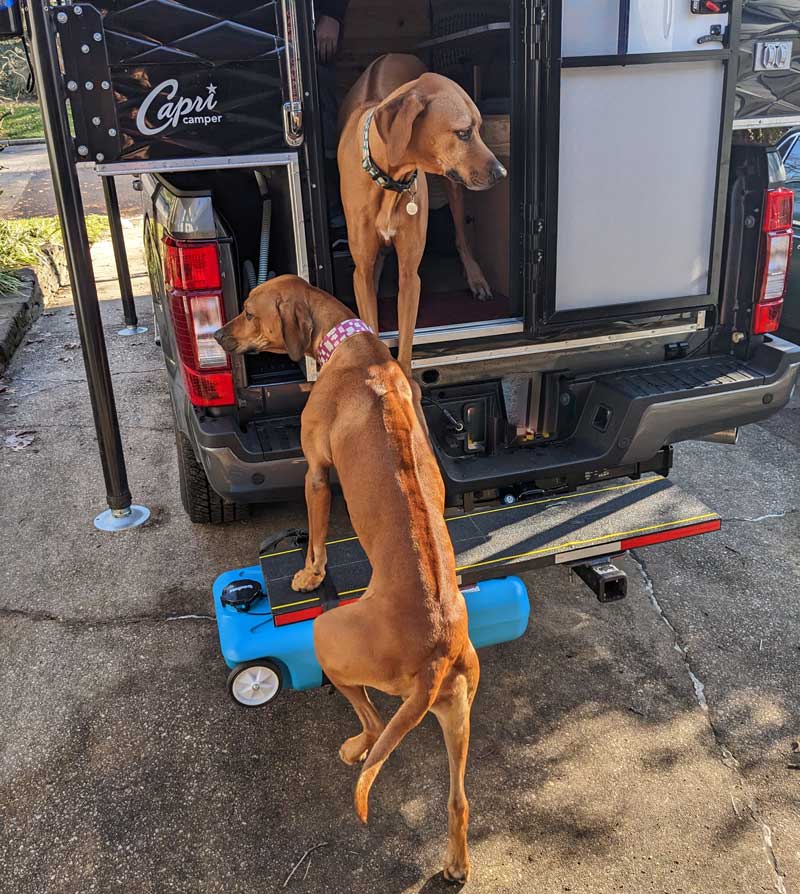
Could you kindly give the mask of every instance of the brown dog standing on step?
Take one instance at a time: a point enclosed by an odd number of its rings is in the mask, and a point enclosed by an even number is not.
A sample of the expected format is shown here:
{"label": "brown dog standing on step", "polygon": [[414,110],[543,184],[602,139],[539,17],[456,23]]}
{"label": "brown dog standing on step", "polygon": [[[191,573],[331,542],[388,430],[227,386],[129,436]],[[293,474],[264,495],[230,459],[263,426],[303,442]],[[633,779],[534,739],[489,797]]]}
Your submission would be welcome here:
{"label": "brown dog standing on step", "polygon": [[490,289],[466,241],[462,186],[475,190],[488,189],[507,172],[480,138],[481,113],[464,90],[448,78],[428,72],[422,62],[413,55],[391,54],[378,58],[368,67],[344,99],[340,114],[341,131],[338,152],[342,199],[347,223],[349,247],[355,264],[354,287],[360,316],[378,333],[377,290],[386,247],[393,245],[398,256],[398,363],[410,375],[413,337],[420,296],[419,267],[426,244],[428,209],[426,173],[444,175],[455,227],[457,247],[471,291],[480,298],[491,297]]}
{"label": "brown dog standing on step", "polygon": [[[324,362],[302,415],[301,440],[308,467],[305,490],[309,520],[309,542],[305,567],[296,576],[292,586],[304,592],[320,585],[327,569],[325,547],[331,496],[328,473],[335,466],[354,528],[373,568],[367,592],[356,602],[326,612],[314,621],[314,649],[324,673],[355,709],[363,730],[343,743],[339,756],[349,765],[365,759],[355,790],[355,809],[361,821],[367,821],[368,793],[380,768],[408,732],[431,710],[442,727],[450,765],[448,844],[444,864],[445,878],[464,882],[470,872],[467,845],[468,804],[464,790],[471,706],[479,680],[479,661],[469,638],[465,601],[457,585],[453,550],[444,519],[444,487],[409,382],[382,342],[333,297],[294,276],[280,276],[256,288],[246,300],[243,312],[215,334],[220,344],[229,352],[269,351],[289,354],[297,362],[307,355]],[[401,706],[385,726],[364,687],[372,687],[404,699]]]}

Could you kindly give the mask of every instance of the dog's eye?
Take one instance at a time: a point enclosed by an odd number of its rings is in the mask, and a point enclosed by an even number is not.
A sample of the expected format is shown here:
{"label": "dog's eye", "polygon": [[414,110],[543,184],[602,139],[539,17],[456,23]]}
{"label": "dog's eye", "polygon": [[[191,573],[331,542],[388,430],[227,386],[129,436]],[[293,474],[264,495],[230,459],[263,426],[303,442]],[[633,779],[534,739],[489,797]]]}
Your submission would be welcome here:
{"label": "dog's eye", "polygon": [[455,131],[457,138],[462,141],[467,142],[471,139],[472,135],[472,128],[467,128],[469,129]]}
{"label": "dog's eye", "polygon": [[245,311],[245,317],[247,321],[250,321],[254,319],[254,315],[251,313],[247,311]]}

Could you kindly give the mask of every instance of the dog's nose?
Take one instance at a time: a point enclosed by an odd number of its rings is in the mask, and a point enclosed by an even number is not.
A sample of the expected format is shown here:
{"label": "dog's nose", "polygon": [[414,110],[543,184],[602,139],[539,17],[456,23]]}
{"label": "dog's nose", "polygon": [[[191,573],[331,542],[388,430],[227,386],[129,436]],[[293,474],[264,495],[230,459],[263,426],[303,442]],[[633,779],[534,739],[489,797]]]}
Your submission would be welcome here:
{"label": "dog's nose", "polygon": [[496,158],[490,169],[489,175],[492,182],[495,182],[506,177],[507,175],[507,170]]}
{"label": "dog's nose", "polygon": [[217,343],[224,347],[223,341],[225,337],[225,333],[222,327],[215,332],[213,336]]}

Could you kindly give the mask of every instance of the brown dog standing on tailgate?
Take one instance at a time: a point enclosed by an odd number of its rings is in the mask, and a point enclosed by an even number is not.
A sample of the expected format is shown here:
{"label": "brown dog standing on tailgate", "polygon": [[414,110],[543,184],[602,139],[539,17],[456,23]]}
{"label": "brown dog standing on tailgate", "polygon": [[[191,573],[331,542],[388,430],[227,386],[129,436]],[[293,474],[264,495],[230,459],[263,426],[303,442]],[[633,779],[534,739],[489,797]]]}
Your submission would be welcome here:
{"label": "brown dog standing on tailgate", "polygon": [[361,318],[378,333],[377,290],[386,247],[394,245],[398,259],[398,361],[406,374],[410,374],[413,337],[420,295],[418,270],[426,244],[428,213],[428,194],[425,173],[444,175],[456,232],[456,243],[471,291],[480,298],[491,297],[490,289],[468,246],[464,230],[464,208],[462,186],[475,190],[487,189],[507,173],[480,137],[481,114],[464,90],[448,78],[428,72],[422,62],[413,55],[391,54],[375,59],[352,88],[341,106],[338,157],[342,196],[351,254],[355,263],[354,289]]}
{"label": "brown dog standing on tailgate", "polygon": [[[478,684],[480,663],[469,639],[466,605],[456,582],[454,553],[444,520],[444,486],[408,381],[382,342],[370,331],[356,331],[362,321],[351,321],[352,313],[336,299],[295,276],[281,276],[256,288],[246,300],[243,312],[215,334],[226,352],[268,351],[286,353],[297,362],[306,355],[325,360],[302,415],[301,439],[308,466],[305,489],[309,520],[309,543],[305,567],[294,577],[295,590],[314,590],[324,578],[330,501],[329,472],[335,466],[354,528],[372,565],[372,576],[365,594],[356,602],[326,612],[314,621],[315,652],[325,674],[354,707],[363,731],[343,742],[340,758],[349,765],[366,758],[355,789],[355,809],[361,821],[367,821],[368,793],[380,768],[408,732],[431,710],[442,727],[450,764],[449,829],[443,875],[452,880],[465,881],[470,871],[467,844],[468,804],[464,790],[471,704]],[[368,686],[402,698],[404,702],[385,726],[364,687]]]}

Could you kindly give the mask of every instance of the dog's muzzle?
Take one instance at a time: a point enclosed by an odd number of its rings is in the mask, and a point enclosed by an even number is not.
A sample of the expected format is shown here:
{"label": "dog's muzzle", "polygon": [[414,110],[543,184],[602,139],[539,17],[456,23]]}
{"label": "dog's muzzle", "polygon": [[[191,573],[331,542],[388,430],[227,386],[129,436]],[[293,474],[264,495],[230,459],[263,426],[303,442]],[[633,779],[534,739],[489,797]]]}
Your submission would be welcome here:
{"label": "dog's muzzle", "polygon": [[236,340],[225,332],[224,328],[220,328],[214,334],[214,338],[221,347],[228,353],[232,353],[236,350],[237,346]]}
{"label": "dog's muzzle", "polygon": [[491,166],[489,172],[489,179],[492,184],[506,177],[507,175],[507,170],[496,158],[494,162]]}

